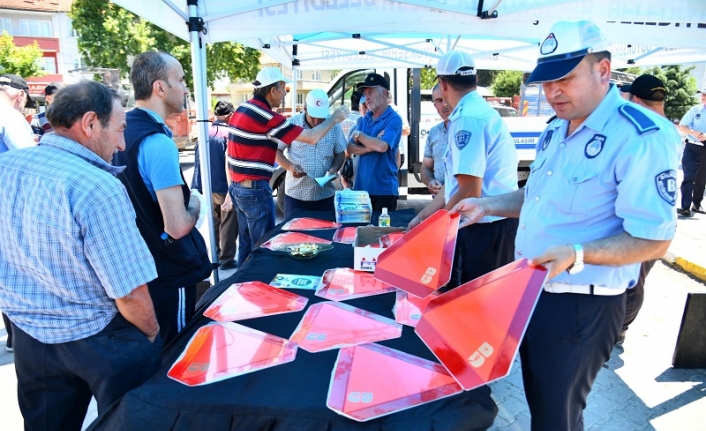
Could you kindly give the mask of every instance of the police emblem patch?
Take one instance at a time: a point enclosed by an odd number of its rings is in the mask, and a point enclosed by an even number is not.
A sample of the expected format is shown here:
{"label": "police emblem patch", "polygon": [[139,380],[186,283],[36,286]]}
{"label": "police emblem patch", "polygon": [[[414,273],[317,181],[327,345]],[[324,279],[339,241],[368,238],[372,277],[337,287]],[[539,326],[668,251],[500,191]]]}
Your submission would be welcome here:
{"label": "police emblem patch", "polygon": [[545,55],[553,53],[557,49],[558,45],[557,41],[554,34],[550,33],[547,37],[542,43],[540,47],[540,54]]}
{"label": "police emblem patch", "polygon": [[606,140],[606,136],[598,134],[595,134],[591,139],[585,146],[585,156],[590,159],[594,158],[601,153],[604,146]]}
{"label": "police emblem patch", "polygon": [[461,150],[470,142],[471,134],[471,132],[463,130],[456,133],[455,138],[455,142],[458,149]]}
{"label": "police emblem patch", "polygon": [[546,150],[552,138],[553,132],[553,130],[548,130],[544,137],[544,139],[542,143],[542,148],[541,146],[542,151]]}
{"label": "police emblem patch", "polygon": [[699,113],[698,112],[695,116],[695,120],[696,118],[697,120],[701,118],[701,114]]}
{"label": "police emblem patch", "polygon": [[668,170],[658,174],[655,178],[655,183],[659,196],[672,206],[675,206],[676,202],[677,178],[675,170]]}

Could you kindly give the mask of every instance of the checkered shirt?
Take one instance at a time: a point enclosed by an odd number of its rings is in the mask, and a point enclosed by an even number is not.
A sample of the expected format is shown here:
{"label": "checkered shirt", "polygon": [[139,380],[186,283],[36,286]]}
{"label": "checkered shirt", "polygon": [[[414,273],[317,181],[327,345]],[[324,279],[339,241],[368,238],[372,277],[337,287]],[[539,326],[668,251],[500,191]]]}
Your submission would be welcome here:
{"label": "checkered shirt", "polygon": [[433,170],[434,178],[442,184],[445,184],[445,156],[448,145],[447,129],[445,124],[442,122],[431,128],[427,136],[425,149],[424,152],[424,158],[433,158],[434,165]]}
{"label": "checkered shirt", "polygon": [[83,339],[101,331],[114,317],[118,311],[114,299],[124,297],[135,288],[157,277],[154,261],[135,224],[135,213],[125,189],[115,175],[125,169],[108,164],[91,151],[75,142],[55,134],[43,135],[39,146],[0,154],[0,288],[0,307],[19,328],[40,342],[54,344]]}
{"label": "checkered shirt", "polygon": [[[291,145],[286,147],[280,144],[279,148],[284,151],[285,156],[292,162],[302,166],[307,175],[301,178],[294,178],[289,171],[286,175],[285,194],[293,198],[304,201],[316,201],[331,197],[336,193],[332,182],[327,183],[323,188],[318,185],[314,179],[325,175],[332,166],[335,155],[342,153],[347,149],[347,142],[341,128],[337,123],[315,146],[295,140]],[[300,126],[306,129],[310,129],[305,119],[305,113],[303,112],[288,120],[293,124]]]}

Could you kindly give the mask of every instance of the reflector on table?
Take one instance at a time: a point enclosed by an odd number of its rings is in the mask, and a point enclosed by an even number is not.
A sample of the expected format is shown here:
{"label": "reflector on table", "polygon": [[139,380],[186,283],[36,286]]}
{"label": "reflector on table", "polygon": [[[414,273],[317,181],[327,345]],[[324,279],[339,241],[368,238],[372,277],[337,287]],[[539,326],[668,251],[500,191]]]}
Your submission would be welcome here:
{"label": "reflector on table", "polygon": [[202,314],[218,322],[227,322],[298,311],[303,310],[309,299],[284,290],[279,289],[258,281],[238,283],[232,285],[221,294]]}
{"label": "reflector on table", "polygon": [[347,244],[353,244],[355,241],[357,227],[342,227],[338,228],[334,234],[333,241],[335,242]]}
{"label": "reflector on table", "polygon": [[293,361],[297,351],[297,345],[285,339],[230,322],[228,323],[213,323],[199,328],[188,343],[184,351],[167,373],[169,377],[188,386],[197,386],[212,383],[285,363]]}
{"label": "reflector on table", "polygon": [[321,282],[315,294],[317,296],[335,301],[339,301],[381,294],[396,291],[395,287],[374,278],[373,274],[365,271],[356,271],[350,268],[333,268],[325,271],[321,279]]}
{"label": "reflector on table", "polygon": [[348,346],[397,338],[401,336],[402,329],[401,325],[388,318],[345,304],[333,302],[322,302],[310,306],[289,340],[297,343],[302,349],[313,353]]}
{"label": "reflector on table", "polygon": [[423,312],[426,308],[430,301],[439,296],[439,292],[435,292],[425,298],[420,298],[403,291],[397,290],[396,295],[396,301],[393,310],[396,322],[410,326],[415,328],[421,317]]}
{"label": "reflector on table", "polygon": [[542,289],[547,273],[543,267],[530,267],[525,259],[521,259],[462,285],[432,300],[424,311],[415,331],[464,389],[469,390],[508,375],[519,345]]}
{"label": "reflector on table", "polygon": [[421,298],[426,297],[439,288],[448,283],[450,279],[459,221],[458,213],[451,217],[446,210],[439,210],[403,236],[379,255],[374,273],[376,278],[414,295]]}
{"label": "reflector on table", "polygon": [[341,224],[331,221],[312,218],[306,217],[301,218],[296,218],[292,219],[283,225],[281,229],[285,231],[292,230],[298,230],[302,231],[311,230],[334,229],[340,227]]}
{"label": "reflector on table", "polygon": [[393,413],[460,393],[462,389],[444,367],[436,363],[376,344],[367,344],[340,349],[331,379],[327,401],[327,407],[339,414],[361,422]]}
{"label": "reflector on table", "polygon": [[317,289],[322,277],[316,276],[289,274],[277,274],[269,284],[274,287],[296,289],[315,290]]}
{"label": "reflector on table", "polygon": [[295,244],[310,243],[331,244],[331,241],[298,232],[285,232],[277,235],[261,245],[261,247],[276,251],[280,251],[291,245]]}
{"label": "reflector on table", "polygon": [[380,240],[382,247],[387,248],[389,247],[398,240],[405,236],[404,232],[394,232],[380,236]]}

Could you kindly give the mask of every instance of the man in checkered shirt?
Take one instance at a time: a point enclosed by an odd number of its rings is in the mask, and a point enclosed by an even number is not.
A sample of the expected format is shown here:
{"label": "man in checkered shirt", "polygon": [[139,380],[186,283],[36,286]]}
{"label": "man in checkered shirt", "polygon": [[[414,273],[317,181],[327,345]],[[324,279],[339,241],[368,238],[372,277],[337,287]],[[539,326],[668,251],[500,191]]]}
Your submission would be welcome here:
{"label": "man in checkered shirt", "polygon": [[[294,210],[299,209],[318,211],[333,211],[335,190],[331,181],[327,182],[322,188],[314,179],[328,175],[335,175],[340,169],[345,159],[345,151],[347,147],[347,142],[340,125],[336,123],[325,136],[314,145],[307,144],[296,140],[289,146],[279,145],[277,157],[277,162],[287,170],[285,182],[285,207],[284,212],[285,218],[289,218]],[[291,118],[290,123],[309,129],[313,128],[325,121],[329,114],[329,104],[327,94],[322,90],[312,90],[307,96],[305,108],[303,112]]]}

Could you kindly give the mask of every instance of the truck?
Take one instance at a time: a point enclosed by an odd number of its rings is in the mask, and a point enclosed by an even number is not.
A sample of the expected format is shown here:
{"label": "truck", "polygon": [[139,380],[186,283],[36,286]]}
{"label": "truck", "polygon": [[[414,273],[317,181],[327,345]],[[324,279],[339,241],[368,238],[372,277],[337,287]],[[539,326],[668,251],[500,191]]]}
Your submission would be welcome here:
{"label": "truck", "polygon": [[[427,187],[421,181],[420,172],[427,136],[431,128],[442,121],[433,105],[431,98],[431,90],[420,90],[420,69],[402,69],[371,68],[345,71],[340,72],[331,82],[327,89],[331,110],[335,109],[344,104],[350,107],[350,97],[359,82],[363,82],[368,73],[377,73],[382,75],[389,81],[394,104],[398,107],[400,115],[407,115],[411,130],[410,135],[402,138],[400,144],[404,157],[403,165],[399,172],[400,199],[406,199],[408,195],[429,194]],[[529,166],[535,158],[535,149],[538,139],[551,115],[519,116],[516,109],[503,105],[490,103],[500,114],[507,125],[514,142],[518,156],[518,184],[523,185],[529,175]],[[286,169],[277,167],[269,183],[276,197],[279,209],[283,208]]]}

